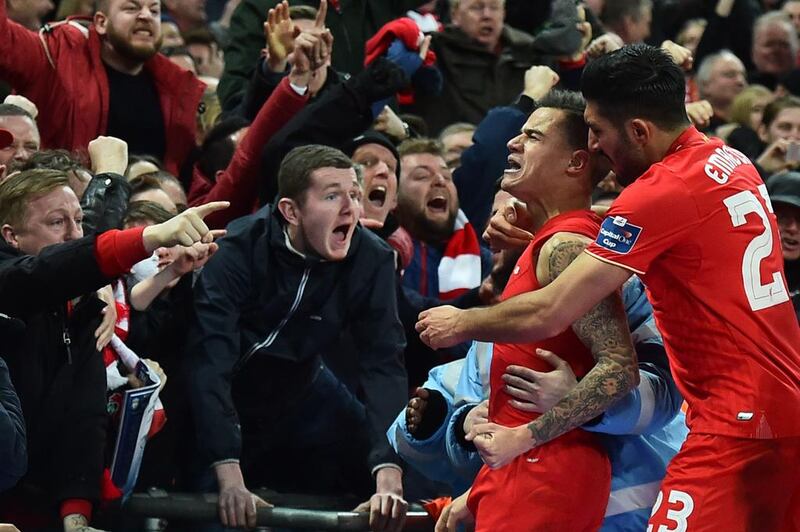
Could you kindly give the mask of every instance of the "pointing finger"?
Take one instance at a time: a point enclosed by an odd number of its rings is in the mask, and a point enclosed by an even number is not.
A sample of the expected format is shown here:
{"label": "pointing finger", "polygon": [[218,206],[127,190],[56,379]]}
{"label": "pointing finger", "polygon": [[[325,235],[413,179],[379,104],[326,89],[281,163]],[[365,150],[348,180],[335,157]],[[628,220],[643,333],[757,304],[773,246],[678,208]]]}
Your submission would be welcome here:
{"label": "pointing finger", "polygon": [[230,206],[230,202],[226,201],[215,201],[202,205],[190,208],[189,210],[197,214],[200,218],[204,218],[208,215],[214,212],[228,208]]}

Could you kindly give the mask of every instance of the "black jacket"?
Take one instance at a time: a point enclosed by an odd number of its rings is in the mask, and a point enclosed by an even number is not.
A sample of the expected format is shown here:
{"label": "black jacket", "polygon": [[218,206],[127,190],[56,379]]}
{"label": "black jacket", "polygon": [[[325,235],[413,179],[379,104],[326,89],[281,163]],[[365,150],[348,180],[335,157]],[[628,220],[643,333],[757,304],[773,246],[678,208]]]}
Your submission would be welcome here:
{"label": "black jacket", "polygon": [[84,217],[82,223],[84,234],[101,233],[108,230],[122,228],[125,214],[127,210],[132,188],[122,175],[103,173],[95,176],[89,183],[80,203]]}
{"label": "black jacket", "polygon": [[[0,491],[12,488],[26,472],[27,466],[26,434],[24,420],[20,403],[16,391],[10,378],[7,366],[4,360],[0,357]],[[7,351],[23,339],[24,326],[21,322],[0,313],[0,336],[10,343],[2,345],[2,351]]]}
{"label": "black jacket", "polygon": [[[215,257],[205,267],[195,286],[195,326],[191,335],[187,361],[201,457],[206,464],[241,457],[241,436],[232,391],[236,396],[236,407],[255,413],[265,408],[276,409],[308,384],[308,367],[318,367],[321,355],[336,357],[342,333],[350,334],[357,347],[357,392],[365,403],[371,443],[368,466],[399,460],[390,449],[385,432],[406,401],[407,383],[401,355],[405,344],[402,327],[397,315],[394,252],[373,233],[357,227],[346,259],[332,263],[298,255],[287,247],[281,217],[268,206],[254,214],[231,223]],[[346,383],[353,375],[338,375]]]}
{"label": "black jacket", "polygon": [[499,55],[489,51],[482,45],[468,36],[460,28],[449,26],[442,32],[433,34],[432,49],[437,53],[437,66],[441,70],[444,80],[443,93],[437,96],[421,94],[415,94],[415,103],[409,107],[410,111],[424,118],[432,135],[437,135],[445,127],[455,122],[466,121],[477,125],[494,106],[506,105],[516,100],[524,88],[524,73],[534,65],[543,64],[557,68],[555,57],[546,55],[541,43],[525,33],[505,25],[501,38],[502,51]]}
{"label": "black jacket", "polygon": [[[98,499],[106,433],[105,370],[102,359],[95,347],[94,332],[100,321],[100,311],[105,305],[94,296],[85,297],[68,313],[67,302],[83,294],[91,293],[109,282],[100,271],[95,258],[95,237],[84,238],[44,248],[38,256],[25,256],[4,242],[0,242],[0,311],[23,321],[26,326],[25,339],[13,348],[2,352],[20,399],[27,429],[29,462],[28,472],[12,493],[33,495],[45,498],[56,516],[57,503],[69,498]],[[11,344],[5,334],[0,342],[5,348]]]}

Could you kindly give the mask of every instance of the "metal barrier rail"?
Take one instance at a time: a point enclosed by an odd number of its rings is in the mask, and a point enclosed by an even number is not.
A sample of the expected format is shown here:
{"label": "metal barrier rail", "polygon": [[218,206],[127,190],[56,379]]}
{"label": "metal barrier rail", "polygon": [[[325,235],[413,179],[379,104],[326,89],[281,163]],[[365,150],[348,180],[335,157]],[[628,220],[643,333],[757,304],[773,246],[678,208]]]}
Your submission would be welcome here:
{"label": "metal barrier rail", "polygon": [[[123,508],[125,513],[132,516],[164,519],[186,522],[203,522],[210,523],[218,521],[217,496],[212,494],[167,493],[162,490],[152,490],[147,493],[137,493],[132,495]],[[258,508],[257,525],[295,529],[344,531],[368,531],[369,514],[352,512],[276,506],[272,508]],[[413,503],[409,509],[404,530],[411,531],[431,531],[434,523],[421,506]],[[276,497],[290,503],[293,498],[302,506],[319,506],[320,500],[324,502],[325,498],[311,498],[307,496],[294,496],[283,495]],[[273,503],[278,502],[274,493],[256,492],[265,499]]]}

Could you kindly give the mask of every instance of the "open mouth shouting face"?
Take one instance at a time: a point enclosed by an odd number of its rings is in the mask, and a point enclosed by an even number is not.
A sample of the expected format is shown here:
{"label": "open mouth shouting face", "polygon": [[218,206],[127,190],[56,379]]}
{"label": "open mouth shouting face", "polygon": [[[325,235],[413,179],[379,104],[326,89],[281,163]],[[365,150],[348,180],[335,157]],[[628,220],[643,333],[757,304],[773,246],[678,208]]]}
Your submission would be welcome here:
{"label": "open mouth shouting face", "polygon": [[357,148],[353,154],[353,161],[363,166],[363,205],[364,217],[383,223],[388,215],[397,205],[397,160],[390,150],[379,144],[365,144]]}
{"label": "open mouth shouting face", "polygon": [[457,191],[453,182],[451,173],[442,156],[427,153],[405,155],[402,162],[403,176],[398,198],[398,210],[403,227],[410,231],[413,237],[426,241],[447,239],[452,233],[455,219],[459,207]]}
{"label": "open mouth shouting face", "polygon": [[107,38],[116,52],[127,59],[144,61],[155,55],[160,48],[162,39],[160,18],[161,6],[159,0],[109,0],[108,14],[101,21],[95,23],[99,34]]}
{"label": "open mouth shouting face", "polygon": [[533,112],[522,128],[521,133],[508,143],[509,155],[501,184],[502,189],[523,201],[528,202],[549,194],[558,184],[563,171],[567,166],[574,150],[565,140],[564,112],[554,108],[542,107]]}
{"label": "open mouth shouting face", "polygon": [[290,212],[282,205],[281,210],[290,225],[289,234],[293,246],[302,253],[315,255],[325,260],[334,261],[342,260],[347,256],[358,219],[360,190],[353,167],[345,169],[325,167],[313,171],[311,175],[311,185],[305,192],[301,202],[281,198],[281,202],[292,201]]}

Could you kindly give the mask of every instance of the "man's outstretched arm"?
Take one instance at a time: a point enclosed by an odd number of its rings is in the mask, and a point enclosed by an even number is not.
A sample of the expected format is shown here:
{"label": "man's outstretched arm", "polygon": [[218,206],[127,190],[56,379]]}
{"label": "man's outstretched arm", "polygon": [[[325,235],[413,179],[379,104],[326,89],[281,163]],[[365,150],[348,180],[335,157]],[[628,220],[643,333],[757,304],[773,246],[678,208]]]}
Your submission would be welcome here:
{"label": "man's outstretched arm", "polygon": [[493,342],[528,343],[555,336],[564,330],[617,289],[630,277],[631,272],[618,266],[607,263],[585,253],[581,253],[556,280],[540,290],[519,295],[492,307],[461,310],[446,306],[439,307],[422,312],[416,327],[421,339],[432,348],[448,347],[469,340]]}

